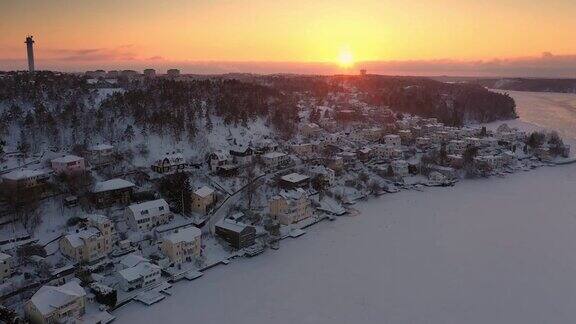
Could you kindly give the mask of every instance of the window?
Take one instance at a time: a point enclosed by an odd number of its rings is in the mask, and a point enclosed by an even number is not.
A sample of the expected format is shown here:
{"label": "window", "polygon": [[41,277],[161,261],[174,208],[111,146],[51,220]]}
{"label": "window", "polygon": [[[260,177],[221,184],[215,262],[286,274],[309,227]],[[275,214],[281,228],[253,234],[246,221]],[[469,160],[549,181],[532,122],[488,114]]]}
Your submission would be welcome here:
{"label": "window", "polygon": [[164,206],[160,206],[159,209],[161,211],[165,210],[164,209]]}
{"label": "window", "polygon": [[142,210],[141,213],[141,215],[145,215],[149,214],[149,211],[147,210]]}

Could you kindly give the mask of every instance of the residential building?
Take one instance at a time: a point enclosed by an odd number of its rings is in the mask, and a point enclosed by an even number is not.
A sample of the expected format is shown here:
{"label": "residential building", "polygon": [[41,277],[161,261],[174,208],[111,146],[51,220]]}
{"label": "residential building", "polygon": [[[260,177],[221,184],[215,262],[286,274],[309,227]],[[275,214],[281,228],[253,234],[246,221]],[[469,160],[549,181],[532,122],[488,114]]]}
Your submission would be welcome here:
{"label": "residential building", "polygon": [[232,158],[233,162],[239,165],[246,165],[252,163],[253,151],[249,146],[235,146],[229,150],[230,155]]}
{"label": "residential building", "polygon": [[428,137],[417,137],[416,140],[416,147],[420,149],[424,149],[429,148],[432,142],[430,138]]}
{"label": "residential building", "polygon": [[211,153],[208,158],[210,169],[213,172],[217,172],[219,168],[219,167],[227,165],[231,163],[231,159],[228,153],[227,153],[223,151],[216,151],[212,153]]}
{"label": "residential building", "polygon": [[93,201],[97,208],[105,208],[117,204],[126,204],[130,203],[135,185],[128,181],[118,178],[96,183],[91,193]]}
{"label": "residential building", "polygon": [[271,198],[269,202],[270,214],[271,218],[277,220],[284,225],[289,225],[303,220],[312,216],[312,211],[311,202],[306,192],[302,188],[298,188],[294,190],[287,191],[283,190],[277,195]]}
{"label": "residential building", "polygon": [[401,139],[399,135],[395,134],[389,134],[384,136],[384,143],[386,146],[390,146],[394,148],[399,149],[401,146]]}
{"label": "residential building", "polygon": [[336,180],[335,177],[335,171],[330,168],[326,167],[322,165],[317,165],[310,167],[308,170],[312,177],[321,177],[323,181],[325,181],[328,186],[332,186],[334,185]]}
{"label": "residential building", "polygon": [[172,78],[180,76],[180,70],[178,69],[168,69],[167,71],[167,75],[168,77],[172,77]]}
{"label": "residential building", "polygon": [[77,322],[81,316],[85,314],[85,305],[86,291],[75,281],[71,281],[61,286],[43,286],[37,291],[25,305],[25,314],[32,324],[56,323]]}
{"label": "residential building", "polygon": [[15,170],[1,175],[2,183],[4,187],[9,193],[16,190],[26,190],[34,188],[44,187],[48,183],[49,177],[48,173],[44,171],[36,170]]}
{"label": "residential building", "polygon": [[275,152],[270,152],[262,155],[262,160],[264,164],[268,167],[273,169],[285,166],[289,164],[291,160],[290,159],[289,155],[285,154],[286,153],[279,152],[273,151]]}
{"label": "residential building", "polygon": [[183,155],[180,153],[173,152],[171,153],[166,153],[165,155],[158,159],[152,164],[151,169],[156,172],[161,173],[173,172],[185,169],[187,165]]}
{"label": "residential building", "polygon": [[447,146],[447,149],[448,153],[453,154],[463,154],[467,147],[467,145],[466,141],[462,140],[450,140]]}
{"label": "residential building", "polygon": [[215,191],[211,187],[204,186],[194,191],[191,195],[191,211],[202,214],[206,214],[215,203],[216,199]]}
{"label": "residential building", "polygon": [[310,177],[306,175],[295,173],[291,173],[280,177],[279,186],[285,189],[293,189],[301,187],[305,187],[309,186],[310,182]]}
{"label": "residential building", "polygon": [[148,259],[136,254],[130,254],[125,257],[120,262],[123,267],[118,273],[120,287],[125,291],[130,291],[148,286],[156,282],[161,279],[161,268],[157,265],[151,263]]}
{"label": "residential building", "polygon": [[221,220],[215,224],[215,234],[223,239],[230,244],[230,246],[236,249],[241,249],[253,245],[255,242],[256,233],[256,229],[252,226],[247,225],[228,218],[226,218]]}
{"label": "residential building", "polygon": [[51,166],[53,170],[57,175],[63,173],[69,175],[75,174],[84,172],[86,170],[84,158],[72,155],[65,155],[65,156],[51,160]]}
{"label": "residential building", "polygon": [[13,257],[8,254],[0,252],[0,282],[7,278],[11,276],[13,272]]}
{"label": "residential building", "polygon": [[409,165],[407,161],[403,160],[392,160],[391,162],[391,166],[395,176],[403,177],[408,175],[409,171],[408,165]]}
{"label": "residential building", "polygon": [[321,134],[322,133],[322,129],[318,124],[314,123],[306,123],[308,124],[304,124],[301,128],[301,134],[305,137],[315,137]]}
{"label": "residential building", "polygon": [[173,218],[173,214],[170,212],[168,204],[164,199],[156,199],[158,200],[149,201],[128,206],[125,210],[125,215],[127,223],[133,230],[145,231],[149,231],[159,225],[167,223]]}
{"label": "residential building", "polygon": [[61,252],[65,255],[77,262],[93,262],[106,256],[112,250],[113,240],[112,236],[113,232],[113,226],[110,220],[104,216],[100,215],[88,215],[86,218],[88,223],[72,232],[62,237],[59,243]]}
{"label": "residential building", "polygon": [[114,146],[107,144],[98,144],[88,148],[88,159],[91,164],[96,165],[103,165],[112,163],[114,160]]}
{"label": "residential building", "polygon": [[192,260],[201,255],[201,230],[195,227],[189,227],[177,229],[162,239],[161,250],[170,260],[173,264],[178,264]]}

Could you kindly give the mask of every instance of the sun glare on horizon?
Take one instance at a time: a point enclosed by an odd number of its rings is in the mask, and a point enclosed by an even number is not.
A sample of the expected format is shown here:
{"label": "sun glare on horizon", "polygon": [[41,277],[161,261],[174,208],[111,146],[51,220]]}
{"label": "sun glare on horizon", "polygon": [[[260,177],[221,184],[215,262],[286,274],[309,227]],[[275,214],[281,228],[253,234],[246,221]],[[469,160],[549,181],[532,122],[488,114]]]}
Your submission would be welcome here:
{"label": "sun glare on horizon", "polygon": [[346,68],[347,68],[351,67],[354,63],[354,58],[352,52],[348,49],[342,49],[339,54],[337,58],[338,63],[341,67]]}

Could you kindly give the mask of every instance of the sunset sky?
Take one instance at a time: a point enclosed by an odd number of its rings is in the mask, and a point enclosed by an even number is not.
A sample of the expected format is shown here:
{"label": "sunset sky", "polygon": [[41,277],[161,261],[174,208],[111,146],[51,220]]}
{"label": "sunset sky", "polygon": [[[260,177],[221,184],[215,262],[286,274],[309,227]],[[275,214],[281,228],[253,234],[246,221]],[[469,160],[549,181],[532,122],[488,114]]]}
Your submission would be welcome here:
{"label": "sunset sky", "polygon": [[27,34],[33,34],[36,41],[37,68],[76,71],[99,68],[156,68],[160,71],[172,67],[179,67],[185,72],[196,73],[241,72],[293,72],[330,73],[345,68],[337,63],[344,53],[354,59],[348,70],[365,67],[374,72],[415,74],[540,75],[576,76],[576,1],[572,0],[486,0],[482,1],[462,0],[405,1],[373,0],[342,1],[306,0],[275,1],[269,0],[174,0],[170,1],[134,0],[114,1],[6,0],[0,2],[0,70],[24,69],[26,65],[24,39]]}

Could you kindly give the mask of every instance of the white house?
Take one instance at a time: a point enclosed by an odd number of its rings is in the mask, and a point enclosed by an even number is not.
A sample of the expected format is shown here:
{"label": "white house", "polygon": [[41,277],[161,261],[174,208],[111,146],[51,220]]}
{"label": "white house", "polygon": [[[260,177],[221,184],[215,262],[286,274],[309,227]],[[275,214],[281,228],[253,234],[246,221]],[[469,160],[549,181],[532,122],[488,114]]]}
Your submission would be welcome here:
{"label": "white house", "polygon": [[386,146],[390,146],[398,149],[401,145],[401,138],[399,135],[395,134],[389,134],[384,136],[384,143]]}
{"label": "white house", "polygon": [[57,175],[63,173],[69,175],[84,172],[86,168],[85,167],[85,162],[84,158],[72,155],[65,155],[65,156],[51,160],[51,166],[53,170]]}
{"label": "white house", "polygon": [[276,168],[281,166],[286,165],[290,162],[290,158],[287,154],[280,152],[270,152],[262,155],[262,160],[265,165],[270,168]]}
{"label": "white house", "polygon": [[39,289],[25,305],[25,313],[32,324],[56,323],[77,322],[85,312],[85,303],[86,291],[75,281],[71,281],[61,286],[44,286]]}
{"label": "white house", "polygon": [[159,225],[169,222],[173,217],[173,216],[169,209],[167,202],[163,199],[158,199],[128,206],[125,210],[125,214],[128,225],[134,230],[149,231]]}
{"label": "white house", "polygon": [[409,172],[408,166],[408,162],[404,160],[395,160],[391,161],[391,166],[393,170],[394,174],[394,175],[402,177],[407,176]]}
{"label": "white house", "polygon": [[153,264],[147,259],[139,255],[133,254],[129,254],[120,261],[124,269],[119,270],[118,274],[120,286],[124,291],[129,291],[148,286],[161,278],[161,269],[158,265]]}
{"label": "white house", "polygon": [[218,171],[218,168],[225,165],[229,164],[233,161],[232,160],[229,154],[226,152],[219,150],[221,151],[216,151],[210,154],[208,158],[210,169],[213,173],[214,172]]}

